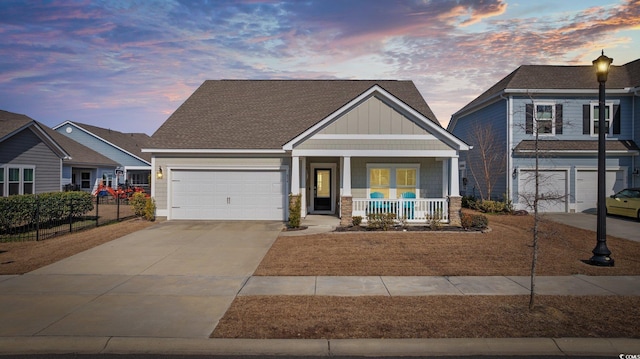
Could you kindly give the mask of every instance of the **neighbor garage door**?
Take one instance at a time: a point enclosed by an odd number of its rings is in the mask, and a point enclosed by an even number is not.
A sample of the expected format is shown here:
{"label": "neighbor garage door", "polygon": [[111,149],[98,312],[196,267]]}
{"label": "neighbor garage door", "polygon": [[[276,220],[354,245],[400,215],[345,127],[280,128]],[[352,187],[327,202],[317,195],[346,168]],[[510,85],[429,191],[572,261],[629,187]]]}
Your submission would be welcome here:
{"label": "neighbor garage door", "polygon": [[[538,210],[541,212],[566,212],[566,206],[567,184],[566,171],[561,171],[541,170],[539,173],[539,195],[543,198],[538,201]],[[535,192],[535,171],[529,170],[521,170],[519,176],[519,203],[526,203],[527,198],[532,205]],[[532,210],[530,207],[526,210]],[[527,196],[526,200],[523,196]]]}
{"label": "neighbor garage door", "polygon": [[170,207],[170,219],[245,220],[284,220],[286,204],[286,176],[284,171],[238,170],[171,170]]}
{"label": "neighbor garage door", "polygon": [[[597,208],[597,170],[578,170],[576,173],[576,211],[580,212],[591,209]],[[611,170],[606,172],[606,191],[605,196],[611,195],[625,188],[626,183],[625,182],[622,170]]]}

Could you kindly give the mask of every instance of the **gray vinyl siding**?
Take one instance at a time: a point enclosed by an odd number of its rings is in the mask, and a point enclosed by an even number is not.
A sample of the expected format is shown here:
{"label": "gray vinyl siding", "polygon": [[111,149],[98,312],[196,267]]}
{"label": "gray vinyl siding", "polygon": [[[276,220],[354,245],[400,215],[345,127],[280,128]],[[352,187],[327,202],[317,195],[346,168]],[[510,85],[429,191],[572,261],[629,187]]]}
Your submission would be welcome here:
{"label": "gray vinyl siding", "polygon": [[460,184],[461,194],[467,195],[480,196],[479,188],[486,188],[484,179],[480,170],[482,163],[476,136],[474,134],[474,130],[478,128],[486,128],[490,126],[493,134],[493,142],[497,144],[501,154],[505,159],[499,167],[495,168],[495,172],[500,174],[494,181],[493,189],[490,195],[491,199],[502,199],[507,190],[506,183],[506,156],[508,156],[507,149],[507,124],[506,101],[498,101],[477,111],[461,117],[457,121],[455,127],[451,130],[453,134],[473,147],[473,149],[460,156],[459,161],[465,161],[467,168],[466,173],[467,185]]}
{"label": "gray vinyl siding", "polygon": [[352,180],[352,194],[353,198],[367,198],[367,164],[381,163],[386,164],[392,163],[395,164],[403,163],[420,165],[420,181],[419,186],[421,198],[443,198],[443,161],[438,161],[434,158],[385,158],[387,159],[357,157],[359,158],[351,158]]}
{"label": "gray vinyl siding", "polygon": [[[122,166],[148,166],[148,164],[132,156],[128,153],[113,146],[93,136],[74,126],[68,124],[57,129],[56,131],[91,149],[116,162]],[[65,132],[66,128],[71,126],[74,130],[70,133]]]}
{"label": "gray vinyl siding", "polygon": [[[0,143],[0,165],[11,165],[34,166],[34,184],[36,193],[53,192],[61,191],[61,159],[28,128],[16,134],[12,137]],[[5,174],[5,181],[7,177]]]}
{"label": "gray vinyl siding", "polygon": [[154,176],[158,166],[162,166],[164,175],[163,179],[155,179],[155,190],[154,192],[157,209],[162,210],[167,210],[168,183],[171,179],[169,168],[182,167],[201,168],[203,169],[217,167],[226,167],[230,168],[237,167],[284,166],[288,166],[290,172],[291,159],[284,157],[248,157],[234,156],[218,157],[204,156],[182,157],[165,155],[155,157],[155,163],[156,169],[151,170]]}
{"label": "gray vinyl siding", "polygon": [[366,100],[338,118],[325,128],[318,133],[322,134],[427,134],[427,132],[408,118],[376,97],[374,96]]}

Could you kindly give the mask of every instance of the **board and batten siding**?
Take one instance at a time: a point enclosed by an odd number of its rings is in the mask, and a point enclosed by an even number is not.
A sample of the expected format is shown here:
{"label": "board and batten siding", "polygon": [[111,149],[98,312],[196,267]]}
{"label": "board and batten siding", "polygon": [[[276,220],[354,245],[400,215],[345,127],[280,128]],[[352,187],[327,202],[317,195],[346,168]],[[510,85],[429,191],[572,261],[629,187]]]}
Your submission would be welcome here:
{"label": "board and batten siding", "polygon": [[421,134],[426,134],[427,132],[408,118],[375,96],[372,96],[366,100],[338,118],[325,128],[318,132],[320,134]]}
{"label": "board and batten siding", "polygon": [[0,165],[10,165],[35,166],[34,177],[35,193],[53,192],[57,192],[61,191],[61,159],[37,136],[29,129],[20,132],[11,137],[0,144]]}
{"label": "board and batten siding", "polygon": [[[291,159],[284,157],[237,157],[233,156],[225,157],[211,157],[203,156],[193,157],[155,156],[155,169],[151,172],[154,177],[158,166],[162,166],[164,175],[163,179],[154,179],[154,197],[156,204],[158,210],[168,210],[167,206],[168,200],[168,181],[170,181],[170,177],[169,168],[211,169],[218,168],[236,168],[241,169],[244,167],[278,167],[286,166],[290,169]],[[203,187],[203,191],[208,190]]]}
{"label": "board and batten siding", "polygon": [[409,164],[420,164],[420,181],[419,185],[420,193],[420,198],[442,198],[443,194],[443,161],[439,161],[434,158],[381,158],[351,157],[352,181],[352,194],[353,198],[367,198],[367,180],[368,176],[367,169],[367,164],[400,164],[404,163]]}
{"label": "board and batten siding", "polygon": [[[507,191],[507,183],[506,176],[507,156],[511,155],[507,151],[507,105],[506,101],[501,100],[487,106],[477,111],[461,117],[457,121],[456,125],[452,130],[453,134],[474,148],[461,156],[459,160],[466,162],[466,172],[467,184],[460,183],[461,194],[480,197],[479,188],[486,188],[482,172],[482,162],[477,137],[474,132],[478,129],[490,129],[492,134],[491,138],[498,148],[505,159],[500,166],[491,170],[501,174],[494,181],[492,192],[489,196],[493,199],[502,199]],[[462,183],[462,175],[460,180]]]}

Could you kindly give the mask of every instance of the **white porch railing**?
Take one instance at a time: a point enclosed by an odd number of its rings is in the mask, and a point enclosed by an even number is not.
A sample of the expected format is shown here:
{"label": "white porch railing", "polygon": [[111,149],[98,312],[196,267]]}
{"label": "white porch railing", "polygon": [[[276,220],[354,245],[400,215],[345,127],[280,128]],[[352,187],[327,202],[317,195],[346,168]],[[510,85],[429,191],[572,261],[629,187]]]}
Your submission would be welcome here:
{"label": "white porch railing", "polygon": [[353,198],[352,203],[352,216],[362,216],[364,223],[367,219],[367,214],[374,213],[395,213],[397,219],[404,220],[408,223],[426,223],[427,218],[437,220],[444,223],[449,223],[448,210],[448,200],[445,198],[422,198],[412,199],[408,198],[394,199],[373,199]]}

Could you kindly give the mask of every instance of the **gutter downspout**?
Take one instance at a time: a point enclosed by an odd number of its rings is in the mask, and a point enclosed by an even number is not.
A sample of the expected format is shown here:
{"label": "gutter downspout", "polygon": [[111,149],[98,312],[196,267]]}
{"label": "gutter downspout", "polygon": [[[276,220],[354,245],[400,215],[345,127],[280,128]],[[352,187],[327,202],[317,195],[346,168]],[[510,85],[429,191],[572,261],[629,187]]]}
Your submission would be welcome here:
{"label": "gutter downspout", "polygon": [[[636,128],[636,115],[635,111],[636,105],[636,99],[640,94],[640,87],[633,90],[632,105],[632,129],[631,134],[632,132],[632,139],[635,134]],[[637,187],[636,179],[639,175],[634,175],[633,172],[636,168],[636,156],[631,156],[632,183],[632,187]]]}
{"label": "gutter downspout", "polygon": [[513,104],[513,100],[512,96],[504,97],[504,91],[500,94],[500,98],[506,101],[507,122],[506,135],[507,140],[506,143],[506,165],[507,169],[505,174],[506,178],[507,192],[508,198],[513,204],[513,181],[511,177],[511,174],[513,170],[513,164],[511,152],[512,145],[513,139],[512,129],[513,123],[513,116],[512,112]]}

